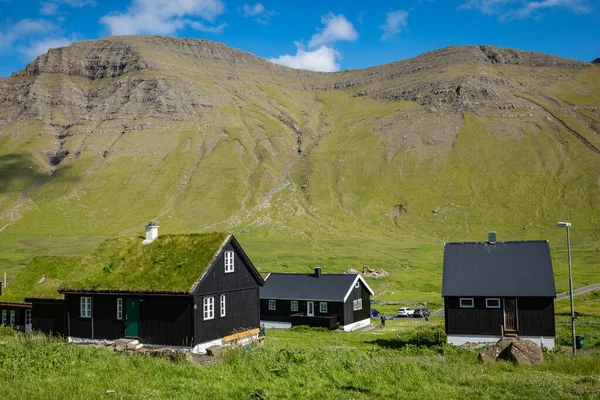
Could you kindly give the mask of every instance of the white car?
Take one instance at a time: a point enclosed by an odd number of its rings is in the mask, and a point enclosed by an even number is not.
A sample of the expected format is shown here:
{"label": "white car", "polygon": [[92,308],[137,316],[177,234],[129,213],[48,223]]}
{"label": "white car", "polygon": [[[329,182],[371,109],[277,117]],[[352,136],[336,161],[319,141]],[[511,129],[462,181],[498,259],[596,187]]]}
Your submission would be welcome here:
{"label": "white car", "polygon": [[414,311],[413,309],[409,308],[399,308],[397,312],[397,317],[410,317],[413,315]]}

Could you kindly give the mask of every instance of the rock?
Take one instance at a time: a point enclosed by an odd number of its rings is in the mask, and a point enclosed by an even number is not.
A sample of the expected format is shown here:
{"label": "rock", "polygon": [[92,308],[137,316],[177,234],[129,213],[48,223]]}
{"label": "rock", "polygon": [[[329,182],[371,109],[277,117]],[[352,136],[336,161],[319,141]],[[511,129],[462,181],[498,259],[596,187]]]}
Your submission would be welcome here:
{"label": "rock", "polygon": [[121,352],[125,352],[127,350],[135,350],[136,348],[135,346],[139,344],[139,341],[135,339],[129,339],[121,338],[114,341],[114,347],[115,351]]}
{"label": "rock", "polygon": [[526,365],[537,364],[543,362],[543,353],[540,346],[529,340],[514,340],[511,344],[501,355],[502,358],[513,362],[520,365]]}
{"label": "rock", "polygon": [[592,63],[596,64],[600,64],[600,57],[592,61]]}
{"label": "rock", "polygon": [[219,357],[223,356],[226,351],[226,347],[217,345],[215,345],[206,349],[206,351],[207,355],[215,357]]}
{"label": "rock", "polygon": [[504,339],[489,347],[478,354],[478,360],[481,362],[494,362],[498,359],[504,359],[520,365],[524,364],[527,365],[539,363],[543,361],[543,354],[540,346],[529,340],[523,340],[516,338],[518,339]]}

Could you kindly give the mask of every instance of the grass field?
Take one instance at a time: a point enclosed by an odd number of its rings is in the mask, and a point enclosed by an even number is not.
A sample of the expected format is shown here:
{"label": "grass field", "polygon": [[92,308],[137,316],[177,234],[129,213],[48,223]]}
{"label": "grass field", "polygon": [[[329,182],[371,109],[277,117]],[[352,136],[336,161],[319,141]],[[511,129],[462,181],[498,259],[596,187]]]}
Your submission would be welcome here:
{"label": "grass field", "polygon": [[188,399],[377,399],[382,398],[443,399],[558,399],[597,398],[600,394],[600,355],[596,352],[581,353],[574,358],[568,351],[546,352],[544,363],[534,366],[516,366],[509,363],[481,364],[476,360],[476,351],[459,349],[442,343],[445,339],[441,325],[437,321],[425,322],[404,320],[390,322],[386,328],[362,333],[344,333],[299,327],[285,331],[269,330],[263,347],[249,351],[235,350],[213,365],[198,365],[183,361],[176,362],[141,356],[125,356],[105,350],[80,347],[42,336],[17,334],[5,329],[0,332],[0,385],[4,399],[82,399],[162,399],[167,398]]}

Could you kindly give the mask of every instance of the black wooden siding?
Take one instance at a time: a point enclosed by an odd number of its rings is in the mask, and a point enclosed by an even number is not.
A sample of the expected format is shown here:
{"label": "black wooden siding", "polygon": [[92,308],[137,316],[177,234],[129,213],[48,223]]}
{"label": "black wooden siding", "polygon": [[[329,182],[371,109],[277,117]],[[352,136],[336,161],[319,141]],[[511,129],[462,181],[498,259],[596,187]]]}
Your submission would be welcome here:
{"label": "black wooden siding", "polygon": [[[194,297],[195,339],[196,344],[202,343],[226,336],[236,331],[244,329],[251,329],[258,328],[260,323],[259,311],[259,294],[258,285],[254,288],[224,292],[214,294],[200,295]],[[214,297],[214,319],[204,321],[203,304],[203,298],[210,296]],[[226,312],[224,317],[220,317],[220,295],[226,295]]]}
{"label": "black wooden siding", "polygon": [[[501,336],[501,327],[504,323],[503,299],[501,298],[501,308],[486,308],[485,301],[486,297],[474,297],[474,308],[460,308],[459,297],[444,297],[446,333],[458,335],[486,335]],[[553,298],[517,298],[518,336],[546,336],[550,337],[555,335]]]}
{"label": "black wooden siding", "polygon": [[[320,313],[320,301],[314,301],[314,316],[322,316],[337,315],[339,324],[344,325],[348,325],[355,322],[370,318],[370,293],[363,284],[359,280],[359,288],[353,287],[345,303],[341,302],[327,302],[328,308],[327,313]],[[287,322],[291,322],[291,314],[300,313],[306,316],[307,306],[307,300],[298,300],[298,311],[291,311],[291,299],[281,300],[275,299],[276,303],[276,310],[268,310],[268,304],[270,299],[261,299],[260,308],[260,318],[265,321]],[[353,311],[353,300],[362,298],[362,310]]]}
{"label": "black wooden siding", "polygon": [[[268,307],[269,299],[261,299],[260,304],[260,319],[267,321],[287,322],[291,322],[291,315],[299,313],[305,315],[307,314],[307,300],[298,300],[298,311],[291,311],[291,302],[294,300],[276,300],[276,310],[269,310]],[[344,303],[340,302],[327,302],[327,313],[320,313],[320,301],[313,301],[314,305],[314,316],[327,316],[336,315],[338,324],[342,321],[344,310]]]}
{"label": "black wooden siding", "polygon": [[[346,301],[344,307],[344,311],[343,318],[341,322],[342,325],[347,325],[370,318],[370,294],[362,282],[359,281],[359,288],[353,287],[351,292]],[[362,299],[362,309],[354,311],[353,306],[353,301],[356,299]]]}
{"label": "black wooden siding", "polygon": [[66,320],[64,300],[50,301],[32,300],[32,329],[35,331],[39,331],[47,334],[60,335],[62,336],[66,334]]}
{"label": "black wooden siding", "polygon": [[29,305],[17,306],[18,305],[12,306],[7,304],[5,305],[0,305],[0,325],[2,322],[1,317],[2,313],[2,309],[7,311],[6,322],[6,326],[10,326],[10,314],[11,310],[15,310],[15,323],[13,327],[18,330],[23,330],[24,332],[25,326],[25,310],[31,309]]}
{"label": "black wooden siding", "polygon": [[[194,292],[194,338],[196,344],[202,343],[226,336],[238,330],[258,328],[260,324],[259,301],[259,284],[244,261],[230,241],[222,250],[206,273],[201,282]],[[214,319],[204,321],[203,308],[203,297],[214,296]],[[225,273],[225,251],[234,251],[234,272]],[[220,317],[220,295],[226,295],[226,317]]]}
{"label": "black wooden siding", "polygon": [[[192,344],[193,333],[192,328],[192,305],[191,296],[141,295],[85,294],[66,294],[66,304],[68,315],[68,335],[72,337],[114,340],[125,336],[125,303],[123,310],[123,320],[117,320],[117,298],[123,298],[124,304],[127,298],[140,298],[139,340],[143,343],[162,345],[177,345],[186,346]],[[83,296],[92,298],[92,318],[80,318],[80,300]]]}

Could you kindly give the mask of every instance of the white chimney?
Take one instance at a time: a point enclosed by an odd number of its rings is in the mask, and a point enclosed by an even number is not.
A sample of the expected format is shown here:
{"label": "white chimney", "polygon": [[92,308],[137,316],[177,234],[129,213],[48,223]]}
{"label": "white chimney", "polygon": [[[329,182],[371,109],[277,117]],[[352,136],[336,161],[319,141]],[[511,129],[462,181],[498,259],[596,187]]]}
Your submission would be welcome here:
{"label": "white chimney", "polygon": [[146,237],[142,244],[143,245],[149,244],[153,242],[158,236],[158,230],[159,226],[155,223],[156,222],[150,221],[146,227]]}

